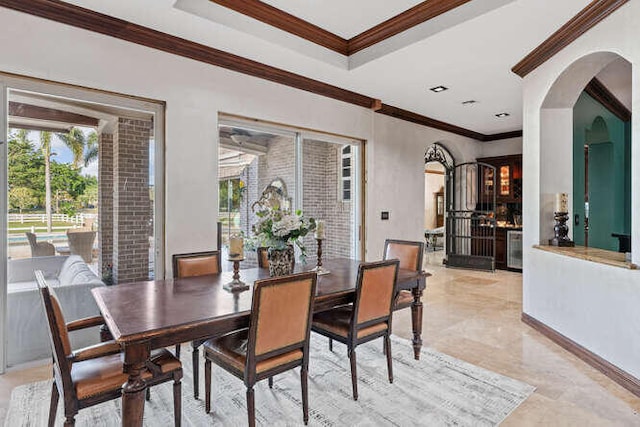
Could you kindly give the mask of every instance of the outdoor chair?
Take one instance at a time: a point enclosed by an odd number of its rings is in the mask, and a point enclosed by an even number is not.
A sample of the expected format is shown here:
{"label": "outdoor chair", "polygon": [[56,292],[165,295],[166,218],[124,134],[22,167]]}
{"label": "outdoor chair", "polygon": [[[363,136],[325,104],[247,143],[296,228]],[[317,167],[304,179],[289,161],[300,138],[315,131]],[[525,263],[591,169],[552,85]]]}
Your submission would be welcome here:
{"label": "outdoor chair", "polygon": [[[424,248],[424,243],[420,242],[400,240],[386,239],[384,247],[384,254],[383,259],[399,259],[399,268],[414,271],[420,271],[422,267]],[[413,293],[409,290],[400,290],[395,297],[393,308],[394,311],[411,307],[414,301]]]}
{"label": "outdoor chair", "polygon": [[67,235],[70,253],[73,255],[80,255],[87,264],[92,263],[93,251],[93,246],[96,235],[96,231],[76,231],[68,230]]}
{"label": "outdoor chair", "polygon": [[[205,252],[199,252],[173,255],[172,259],[174,279],[193,277],[222,273],[220,251],[207,251]],[[197,399],[199,394],[199,362],[198,364],[199,352],[198,347],[203,341],[196,341],[192,342],[193,349],[192,358],[193,370],[194,398]],[[175,353],[176,357],[180,358],[181,345],[177,344],[175,348]]]}
{"label": "outdoor chair", "polygon": [[[123,356],[120,345],[113,340],[75,351],[72,351],[68,332],[105,324],[102,316],[80,319],[66,324],[61,307],[54,291],[46,284],[42,271],[36,270],[35,275],[48,322],[48,329],[53,357],[53,380],[48,425],[54,427],[59,398],[61,394],[64,402],[65,427],[74,425],[76,416],[79,410],[121,397],[123,384],[128,381],[128,374],[123,372]],[[181,379],[183,375],[181,363],[166,349],[152,351],[150,359],[142,376],[148,387],[173,380],[174,424],[179,427],[181,423]]]}
{"label": "outdoor chair", "polygon": [[332,349],[332,340],[336,340],[347,345],[351,368],[352,389],[354,401],[358,399],[356,362],[356,347],[361,344],[382,337],[384,341],[384,348],[386,356],[389,382],[393,382],[392,360],[390,339],[392,316],[392,306],[396,288],[398,264],[398,259],[360,264],[357,279],[355,303],[318,313],[313,317],[312,330],[330,339],[330,349]]}
{"label": "outdoor chair", "polygon": [[25,232],[26,235],[31,248],[31,257],[51,256],[55,255],[55,248],[53,244],[46,242],[37,242],[37,237],[35,233]]}
{"label": "outdoor chair", "polygon": [[[247,388],[247,406],[249,426],[255,426],[255,410],[254,387],[256,382],[268,378],[269,387],[273,387],[273,376],[301,365],[301,380],[303,417],[304,423],[308,424],[308,390],[307,381],[308,371],[310,326],[316,290],[317,275],[311,272],[297,274],[256,281],[254,287],[249,328],[208,340],[204,345],[205,369],[205,409],[208,414],[211,409],[211,366],[212,362],[244,381]],[[270,420],[275,423],[282,420]]]}

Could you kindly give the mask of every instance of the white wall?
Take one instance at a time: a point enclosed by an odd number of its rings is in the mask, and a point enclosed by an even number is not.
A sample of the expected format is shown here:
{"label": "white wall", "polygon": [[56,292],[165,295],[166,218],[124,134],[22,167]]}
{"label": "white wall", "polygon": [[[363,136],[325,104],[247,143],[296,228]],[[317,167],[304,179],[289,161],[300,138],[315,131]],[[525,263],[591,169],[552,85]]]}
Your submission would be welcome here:
{"label": "white wall", "polygon": [[541,110],[546,96],[554,83],[571,64],[585,56],[600,51],[616,52],[627,59],[634,67],[632,137],[632,233],[633,261],[640,265],[640,125],[640,82],[637,77],[640,63],[640,28],[637,24],[637,18],[640,14],[640,2],[634,1],[628,3],[530,74],[524,80],[523,94],[524,110],[523,171],[524,177],[524,228],[523,311],[636,377],[640,379],[640,271],[629,270],[543,252],[531,247],[549,235],[550,213],[549,198],[552,193],[563,191],[571,193],[570,176],[572,169],[570,149],[572,143],[571,114],[566,113],[568,107],[554,97],[577,99],[580,88],[571,87],[571,83],[583,87],[591,77],[584,70],[599,70],[598,58],[590,57],[573,69],[576,74],[563,76],[563,87],[554,86],[554,95],[546,100],[545,109]]}
{"label": "white wall", "polygon": [[[458,161],[475,159],[478,143],[473,140],[380,115],[366,109],[284,86],[139,46],[123,41],[8,10],[2,9],[0,16],[0,71],[7,72],[166,101],[166,275],[171,276],[169,257],[174,253],[211,249],[216,246],[218,113],[222,112],[340,134],[367,140],[367,159],[368,175],[366,209],[367,260],[382,256],[383,240],[388,237],[422,240],[424,199],[424,151],[432,142],[443,141]],[[391,210],[391,221],[380,222],[380,210]]]}
{"label": "white wall", "polygon": [[521,154],[522,152],[522,137],[518,137],[516,138],[511,138],[503,140],[484,142],[481,145],[481,149],[478,157],[493,157],[497,156]]}

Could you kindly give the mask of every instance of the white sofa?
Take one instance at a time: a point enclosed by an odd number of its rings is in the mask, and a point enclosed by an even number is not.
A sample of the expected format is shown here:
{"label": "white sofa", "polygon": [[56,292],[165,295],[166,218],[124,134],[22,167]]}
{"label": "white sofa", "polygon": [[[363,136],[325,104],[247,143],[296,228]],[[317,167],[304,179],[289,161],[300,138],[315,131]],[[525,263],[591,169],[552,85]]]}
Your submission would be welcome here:
{"label": "white sofa", "polygon": [[[102,281],[94,274],[79,255],[70,256],[51,256],[9,260],[8,268],[7,329],[7,365],[12,366],[22,363],[51,357],[51,348],[43,306],[34,275],[34,270],[42,270],[47,282],[54,290],[60,301],[67,322],[100,314],[91,292],[92,288],[105,285]],[[73,349],[99,343],[99,327],[69,333]]]}

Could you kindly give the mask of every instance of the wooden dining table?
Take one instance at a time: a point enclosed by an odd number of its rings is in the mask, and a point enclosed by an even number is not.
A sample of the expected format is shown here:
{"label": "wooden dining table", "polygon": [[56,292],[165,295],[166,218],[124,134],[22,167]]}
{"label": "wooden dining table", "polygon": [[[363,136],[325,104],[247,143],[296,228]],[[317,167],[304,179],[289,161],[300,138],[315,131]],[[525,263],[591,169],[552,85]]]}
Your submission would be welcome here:
{"label": "wooden dining table", "polygon": [[[146,385],[141,375],[153,349],[162,348],[189,341],[199,343],[210,337],[222,335],[248,326],[252,300],[253,284],[256,280],[269,278],[268,269],[253,268],[240,271],[240,279],[250,285],[249,290],[234,292],[224,289],[224,285],[232,280],[232,272],[191,278],[158,280],[121,284],[116,286],[93,288],[92,293],[114,339],[122,346],[124,354],[124,372],[128,374],[128,381],[123,385],[122,426],[142,426]],[[359,261],[348,259],[328,259],[322,265],[331,272],[318,277],[314,311],[319,312],[341,305],[350,303],[354,300]],[[398,273],[398,289],[411,290],[414,297],[412,307],[412,322],[414,358],[419,359],[421,345],[422,315],[422,296],[428,274],[424,272],[400,269]],[[310,270],[310,266],[296,266],[296,272]],[[197,364],[197,345],[194,358]]]}

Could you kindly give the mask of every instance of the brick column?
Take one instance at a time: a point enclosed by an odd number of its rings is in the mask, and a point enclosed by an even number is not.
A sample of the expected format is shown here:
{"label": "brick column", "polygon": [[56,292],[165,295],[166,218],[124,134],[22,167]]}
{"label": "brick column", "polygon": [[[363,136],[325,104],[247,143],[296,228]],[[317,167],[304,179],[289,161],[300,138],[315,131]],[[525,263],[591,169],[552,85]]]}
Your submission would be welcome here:
{"label": "brick column", "polygon": [[99,262],[99,271],[104,273],[106,265],[112,264],[113,260],[113,167],[114,134],[102,134],[100,136],[98,147],[99,151],[98,161],[99,163],[98,209],[99,213],[98,242],[98,246],[100,251]]}
{"label": "brick column", "polygon": [[153,121],[127,118],[119,118],[118,125],[118,138],[114,146],[113,168],[114,172],[114,217],[113,275],[115,283],[123,283],[132,281],[145,280],[149,279],[149,237],[152,212],[150,199],[149,176],[149,142]]}

